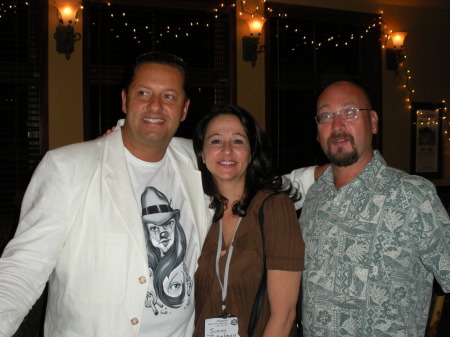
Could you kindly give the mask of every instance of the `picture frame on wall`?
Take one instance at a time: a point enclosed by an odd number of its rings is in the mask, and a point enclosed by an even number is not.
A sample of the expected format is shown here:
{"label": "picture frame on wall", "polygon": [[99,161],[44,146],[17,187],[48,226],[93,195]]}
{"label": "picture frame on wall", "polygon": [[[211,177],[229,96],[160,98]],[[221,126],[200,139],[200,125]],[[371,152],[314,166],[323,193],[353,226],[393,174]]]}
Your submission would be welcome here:
{"label": "picture frame on wall", "polygon": [[442,178],[443,172],[443,119],[445,104],[441,103],[417,102],[412,104],[411,115],[412,119],[411,142],[411,174],[419,175],[429,179],[438,179]]}

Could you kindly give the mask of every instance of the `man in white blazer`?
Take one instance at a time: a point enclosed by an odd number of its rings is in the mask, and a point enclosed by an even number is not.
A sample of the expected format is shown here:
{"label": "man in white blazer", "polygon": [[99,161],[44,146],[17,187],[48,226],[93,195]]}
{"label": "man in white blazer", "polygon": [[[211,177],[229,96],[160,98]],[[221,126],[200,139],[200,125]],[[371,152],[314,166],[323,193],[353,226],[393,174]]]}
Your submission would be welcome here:
{"label": "man in white blazer", "polygon": [[36,170],[25,194],[16,235],[6,247],[0,260],[0,337],[10,337],[16,330],[49,281],[49,291],[45,325],[45,337],[82,337],[191,336],[193,328],[194,298],[193,276],[203,241],[210,224],[210,213],[204,198],[200,173],[197,169],[191,141],[173,137],[179,125],[186,117],[189,104],[186,69],[183,61],[176,56],[162,53],[147,53],[138,57],[128,73],[122,93],[122,108],[127,118],[110,135],[93,141],[71,145],[48,152]]}

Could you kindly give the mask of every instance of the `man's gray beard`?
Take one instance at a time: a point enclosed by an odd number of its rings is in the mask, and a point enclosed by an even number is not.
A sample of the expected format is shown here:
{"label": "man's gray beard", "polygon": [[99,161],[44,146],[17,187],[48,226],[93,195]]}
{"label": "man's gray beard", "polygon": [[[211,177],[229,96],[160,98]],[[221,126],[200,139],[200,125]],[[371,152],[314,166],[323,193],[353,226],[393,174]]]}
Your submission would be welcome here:
{"label": "man's gray beard", "polygon": [[328,157],[332,165],[338,166],[339,167],[344,167],[352,165],[352,164],[356,163],[359,158],[358,153],[353,149],[349,152],[343,152],[342,148],[337,150],[339,151],[335,154],[331,153],[330,149],[328,149],[327,153],[327,157]]}

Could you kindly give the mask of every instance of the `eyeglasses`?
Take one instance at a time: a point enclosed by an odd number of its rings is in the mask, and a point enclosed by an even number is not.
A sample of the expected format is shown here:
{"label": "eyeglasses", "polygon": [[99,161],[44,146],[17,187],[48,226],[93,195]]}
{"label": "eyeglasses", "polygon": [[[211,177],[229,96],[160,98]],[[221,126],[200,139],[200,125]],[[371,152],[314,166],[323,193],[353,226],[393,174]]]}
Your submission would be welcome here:
{"label": "eyeglasses", "polygon": [[334,115],[338,115],[339,116],[341,120],[351,120],[357,118],[358,114],[356,114],[360,111],[371,110],[371,109],[348,108],[347,108],[343,109],[338,111],[339,112],[329,113],[322,113],[318,115],[314,116],[314,120],[315,120],[317,124],[321,124],[332,123],[334,119]]}

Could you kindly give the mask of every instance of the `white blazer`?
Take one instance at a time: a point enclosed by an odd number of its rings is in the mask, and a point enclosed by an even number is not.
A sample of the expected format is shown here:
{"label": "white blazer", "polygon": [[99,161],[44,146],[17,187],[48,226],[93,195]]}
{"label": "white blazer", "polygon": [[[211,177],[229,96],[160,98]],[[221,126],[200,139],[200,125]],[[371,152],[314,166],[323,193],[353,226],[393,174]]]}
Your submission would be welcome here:
{"label": "white blazer", "polygon": [[[0,336],[9,337],[14,333],[43,290],[49,279],[49,294],[45,326],[45,337],[137,337],[147,289],[148,263],[140,210],[135,199],[128,172],[120,128],[117,128],[111,135],[96,140],[67,146],[47,153],[36,170],[24,197],[20,221],[15,237],[7,246],[0,261]],[[203,193],[200,173],[197,169],[191,141],[174,137],[168,148],[167,152],[186,197],[194,219],[196,233],[202,245],[211,222],[211,216]]]}

